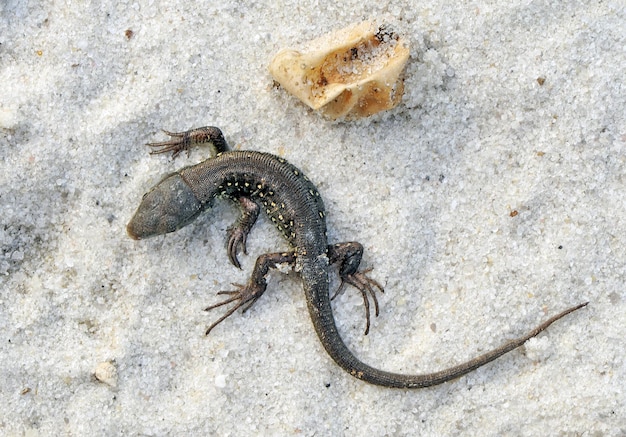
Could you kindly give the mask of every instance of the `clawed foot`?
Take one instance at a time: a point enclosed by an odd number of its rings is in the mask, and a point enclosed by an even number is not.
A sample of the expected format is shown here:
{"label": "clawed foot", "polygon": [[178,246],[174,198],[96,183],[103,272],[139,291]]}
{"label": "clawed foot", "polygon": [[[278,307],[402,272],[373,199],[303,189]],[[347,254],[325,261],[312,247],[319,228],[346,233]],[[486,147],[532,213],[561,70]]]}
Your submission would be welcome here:
{"label": "clawed foot", "polygon": [[368,294],[370,294],[374,303],[375,313],[376,318],[379,314],[379,305],[376,295],[376,291],[384,293],[383,287],[376,281],[368,277],[365,273],[369,273],[372,269],[371,268],[361,272],[358,271],[354,273],[342,276],[342,280],[340,285],[337,290],[331,298],[332,301],[345,287],[346,282],[360,291],[364,301],[366,316],[366,324],[365,335],[369,334],[370,322],[370,304]]}
{"label": "clawed foot", "polygon": [[182,151],[186,151],[189,156],[189,150],[191,146],[212,143],[216,154],[229,149],[220,129],[212,126],[207,126],[183,132],[171,132],[164,130],[162,131],[172,138],[167,141],[151,143],[146,144],[154,149],[149,154],[160,154],[172,152],[172,158],[176,158]]}
{"label": "clawed foot", "polygon": [[238,249],[241,247],[242,253],[247,254],[246,246],[247,236],[254,225],[259,214],[260,208],[253,200],[244,196],[242,196],[237,199],[241,209],[241,214],[237,221],[228,229],[227,234],[228,238],[227,243],[227,251],[228,257],[231,263],[238,268],[241,268],[237,256]]}
{"label": "clawed foot", "polygon": [[[217,294],[231,296],[222,302],[206,307],[205,312],[221,306],[236,302],[236,304],[206,330],[207,336],[213,328],[232,314],[239,308],[243,308],[243,313],[252,306],[261,295],[265,292],[267,285],[265,278],[270,268],[275,268],[279,265],[284,264],[294,265],[296,257],[295,252],[285,252],[264,254],[258,257],[251,277],[247,285],[233,284],[238,289],[233,291],[221,291]],[[237,244],[233,243],[236,249]],[[229,258],[231,253],[229,249]]]}
{"label": "clawed foot", "polygon": [[227,234],[228,238],[227,243],[227,251],[228,257],[231,263],[236,267],[242,269],[239,260],[238,262],[237,252],[239,247],[241,247],[242,253],[247,256],[246,241],[247,243],[247,233],[240,227],[235,226],[228,229]]}
{"label": "clawed foot", "polygon": [[242,308],[242,312],[247,311],[265,291],[265,287],[259,284],[249,284],[245,285],[239,284],[232,284],[238,289],[233,291],[221,291],[216,294],[221,295],[227,295],[231,296],[223,301],[205,308],[205,312],[233,302],[238,302],[232,307],[226,313],[215,322],[207,328],[205,335],[209,334],[213,328],[235,312],[237,309]]}
{"label": "clawed foot", "polygon": [[165,130],[162,131],[173,139],[167,141],[151,143],[146,144],[154,149],[149,154],[160,154],[172,152],[172,158],[176,158],[182,151],[187,151],[187,155],[189,156],[189,150],[192,143],[197,143],[189,132],[182,132],[178,133]]}

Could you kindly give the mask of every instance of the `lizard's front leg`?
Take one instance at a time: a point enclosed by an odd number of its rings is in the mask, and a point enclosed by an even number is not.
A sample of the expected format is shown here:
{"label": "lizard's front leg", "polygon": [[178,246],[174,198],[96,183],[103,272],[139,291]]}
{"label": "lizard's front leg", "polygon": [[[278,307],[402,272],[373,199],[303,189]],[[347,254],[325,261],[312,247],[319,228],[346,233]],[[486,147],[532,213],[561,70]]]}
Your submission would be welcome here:
{"label": "lizard's front leg", "polygon": [[171,132],[163,130],[164,133],[171,137],[171,139],[163,142],[148,143],[147,146],[154,148],[149,154],[159,154],[171,152],[174,159],[183,151],[187,151],[187,155],[191,147],[197,145],[212,144],[215,150],[215,155],[229,150],[228,146],[220,129],[212,126],[207,126],[190,130],[183,132]]}
{"label": "lizard's front leg", "polygon": [[247,255],[246,244],[248,235],[258,217],[260,209],[259,205],[248,197],[242,196],[238,200],[241,210],[240,216],[234,224],[228,228],[227,253],[231,263],[238,268],[241,268],[240,264],[237,257],[237,252],[240,246],[243,253]]}

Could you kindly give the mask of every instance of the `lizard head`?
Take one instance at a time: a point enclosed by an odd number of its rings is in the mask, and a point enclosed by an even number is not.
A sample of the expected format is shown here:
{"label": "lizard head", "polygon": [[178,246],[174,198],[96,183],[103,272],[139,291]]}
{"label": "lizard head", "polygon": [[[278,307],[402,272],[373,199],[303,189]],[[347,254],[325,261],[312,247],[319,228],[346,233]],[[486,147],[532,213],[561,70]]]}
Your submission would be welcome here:
{"label": "lizard head", "polygon": [[130,237],[137,240],[173,232],[192,222],[208,205],[203,205],[196,197],[193,192],[179,174],[175,173],[165,178],[144,195],[140,205],[127,226],[127,232]]}

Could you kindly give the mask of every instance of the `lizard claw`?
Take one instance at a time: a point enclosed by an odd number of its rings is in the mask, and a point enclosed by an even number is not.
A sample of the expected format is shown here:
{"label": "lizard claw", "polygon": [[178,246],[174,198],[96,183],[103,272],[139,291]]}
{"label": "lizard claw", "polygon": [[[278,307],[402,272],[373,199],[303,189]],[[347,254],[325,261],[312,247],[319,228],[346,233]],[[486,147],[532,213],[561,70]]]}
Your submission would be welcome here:
{"label": "lizard claw", "polygon": [[171,132],[164,130],[162,131],[172,139],[160,142],[146,144],[154,149],[149,154],[159,154],[172,152],[172,159],[176,158],[182,151],[187,151],[188,157],[191,146],[212,143],[215,149],[215,154],[229,149],[220,129],[212,126],[208,126],[189,130],[184,132]]}
{"label": "lizard claw", "polygon": [[154,149],[149,154],[160,154],[172,152],[172,158],[175,159],[182,151],[186,150],[189,157],[189,150],[192,143],[192,138],[188,131],[179,133],[162,130],[166,134],[172,138],[168,141],[149,143],[146,145]]}
{"label": "lizard claw", "polygon": [[242,253],[247,256],[246,241],[247,243],[247,233],[239,226],[234,226],[229,228],[227,232],[228,235],[227,250],[228,257],[231,263],[237,268],[241,269],[240,263],[237,256],[237,252],[239,247],[241,247]]}
{"label": "lizard claw", "polygon": [[231,308],[221,317],[207,328],[205,335],[209,334],[213,328],[234,313],[237,309],[242,308],[242,312],[247,311],[265,291],[265,287],[263,285],[255,283],[250,283],[246,285],[238,284],[235,283],[231,285],[236,286],[237,290],[229,291],[221,291],[216,294],[221,295],[227,295],[231,296],[222,301],[207,307],[203,311],[208,311],[233,302],[237,303]]}
{"label": "lizard claw", "polygon": [[370,304],[368,294],[371,295],[374,305],[376,318],[379,314],[379,306],[376,294],[376,290],[384,294],[384,288],[376,281],[368,277],[365,273],[369,273],[372,269],[371,268],[361,272],[358,271],[354,273],[342,276],[340,285],[331,298],[332,301],[345,287],[346,282],[359,290],[364,301],[366,316],[366,328],[364,334],[365,335],[369,334],[370,322]]}
{"label": "lizard claw", "polygon": [[252,199],[242,196],[237,199],[241,209],[241,214],[237,221],[232,226],[228,228],[227,233],[228,238],[227,243],[227,254],[231,263],[238,268],[241,268],[237,255],[237,250],[241,247],[243,254],[247,254],[246,246],[247,236],[255,223],[259,213],[260,207]]}

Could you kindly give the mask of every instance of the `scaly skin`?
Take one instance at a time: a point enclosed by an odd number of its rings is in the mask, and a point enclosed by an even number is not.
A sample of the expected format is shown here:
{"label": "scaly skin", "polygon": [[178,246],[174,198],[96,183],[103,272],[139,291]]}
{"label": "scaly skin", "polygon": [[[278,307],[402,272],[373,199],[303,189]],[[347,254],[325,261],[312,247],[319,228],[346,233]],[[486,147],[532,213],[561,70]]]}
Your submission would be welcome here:
{"label": "scaly skin", "polygon": [[215,197],[224,197],[239,201],[242,211],[241,218],[229,229],[228,256],[231,262],[238,267],[237,253],[240,248],[245,253],[246,236],[253,226],[260,208],[269,216],[294,249],[290,252],[265,254],[258,258],[250,279],[246,285],[240,285],[237,290],[217,293],[228,295],[227,299],[205,309],[209,310],[235,302],[226,313],[207,329],[207,334],[218,324],[241,307],[246,310],[265,292],[267,272],[279,264],[291,264],[301,275],[308,309],[316,332],[325,349],[335,362],[354,377],[380,386],[402,388],[417,388],[431,386],[455,379],[483,365],[520,346],[562,317],[586,305],[585,303],[570,308],[554,316],[524,335],[469,361],[450,368],[429,374],[409,375],[387,372],[372,367],[360,361],[347,347],[340,336],[334,320],[329,292],[329,264],[337,264],[342,282],[355,286],[362,294],[366,306],[367,332],[370,324],[369,295],[373,298],[376,316],[378,309],[375,291],[383,291],[381,286],[358,269],[363,249],[359,243],[353,242],[328,245],[327,241],[324,204],[316,188],[302,172],[282,158],[269,154],[252,151],[229,151],[220,129],[213,127],[205,127],[181,133],[165,132],[174,139],[165,142],[148,144],[156,149],[152,153],[172,152],[175,156],[192,145],[208,143],[213,145],[217,152],[217,156],[169,175],[145,195],[136,213],[127,226],[128,234],[135,239],[141,239],[174,231],[188,224],[203,211],[211,206]]}

